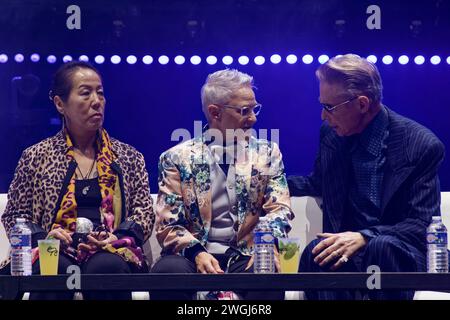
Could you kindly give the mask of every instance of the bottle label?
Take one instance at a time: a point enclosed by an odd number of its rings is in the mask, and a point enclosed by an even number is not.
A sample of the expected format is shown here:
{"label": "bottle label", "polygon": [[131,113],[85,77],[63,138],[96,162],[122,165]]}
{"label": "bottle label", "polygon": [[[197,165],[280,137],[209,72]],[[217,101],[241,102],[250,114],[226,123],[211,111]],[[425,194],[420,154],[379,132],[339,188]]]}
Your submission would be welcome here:
{"label": "bottle label", "polygon": [[443,244],[447,245],[447,233],[445,232],[434,232],[430,233],[427,233],[427,243],[430,244]]}
{"label": "bottle label", "polygon": [[10,237],[10,242],[12,247],[30,247],[31,245],[31,235],[25,234],[21,234],[23,235],[14,235]]}
{"label": "bottle label", "polygon": [[254,235],[254,243],[257,244],[274,244],[274,238],[271,232],[267,231],[268,232],[263,231],[261,232],[256,232]]}

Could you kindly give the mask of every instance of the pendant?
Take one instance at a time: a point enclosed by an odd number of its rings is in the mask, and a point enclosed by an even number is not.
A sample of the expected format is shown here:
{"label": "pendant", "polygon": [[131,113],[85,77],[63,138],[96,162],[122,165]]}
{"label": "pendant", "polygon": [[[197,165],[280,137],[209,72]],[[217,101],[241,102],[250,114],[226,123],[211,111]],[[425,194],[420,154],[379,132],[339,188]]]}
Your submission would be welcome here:
{"label": "pendant", "polygon": [[90,187],[91,186],[87,186],[83,188],[82,193],[82,194],[86,196],[88,194]]}

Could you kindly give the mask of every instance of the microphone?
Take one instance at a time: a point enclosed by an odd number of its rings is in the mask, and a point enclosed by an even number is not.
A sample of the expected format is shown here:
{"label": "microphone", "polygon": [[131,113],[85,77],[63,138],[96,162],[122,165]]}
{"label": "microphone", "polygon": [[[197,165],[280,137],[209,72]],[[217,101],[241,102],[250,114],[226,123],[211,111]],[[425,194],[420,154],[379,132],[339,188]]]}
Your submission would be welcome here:
{"label": "microphone", "polygon": [[77,248],[79,243],[87,242],[87,236],[94,230],[94,226],[91,220],[82,217],[78,217],[76,221],[76,231],[72,238],[73,238],[73,242],[75,246],[75,248]]}

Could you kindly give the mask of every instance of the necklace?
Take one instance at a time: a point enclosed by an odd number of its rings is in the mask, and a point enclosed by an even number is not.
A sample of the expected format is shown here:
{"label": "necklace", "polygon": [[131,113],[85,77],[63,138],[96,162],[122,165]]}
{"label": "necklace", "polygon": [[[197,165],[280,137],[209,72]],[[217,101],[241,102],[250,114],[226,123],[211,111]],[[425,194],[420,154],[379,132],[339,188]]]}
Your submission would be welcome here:
{"label": "necklace", "polygon": [[[83,180],[88,180],[91,174],[94,167],[96,161],[95,158],[86,176],[83,176],[82,172],[78,164],[77,167],[77,168],[79,172],[82,179]],[[82,189],[82,194],[86,196],[88,193],[90,189],[90,186],[88,185]]]}

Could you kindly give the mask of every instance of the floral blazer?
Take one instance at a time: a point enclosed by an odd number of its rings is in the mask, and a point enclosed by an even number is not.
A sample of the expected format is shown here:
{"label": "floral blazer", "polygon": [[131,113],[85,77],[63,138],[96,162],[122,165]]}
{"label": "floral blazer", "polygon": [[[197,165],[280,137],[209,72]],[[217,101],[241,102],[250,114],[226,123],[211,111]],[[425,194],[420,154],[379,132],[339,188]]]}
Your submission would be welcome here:
{"label": "floral blazer", "polygon": [[[156,236],[163,249],[163,254],[179,254],[184,255],[184,250],[200,243],[204,246],[207,242],[212,218],[210,164],[214,161],[210,150],[204,142],[204,135],[180,144],[163,153],[160,157],[159,168],[159,190],[156,208]],[[288,219],[295,217],[290,207],[290,197],[280,151],[278,145],[265,140],[252,138],[246,152],[246,160],[236,164],[235,188],[236,192],[238,218],[234,229],[238,231],[231,245],[244,254],[248,255],[252,254],[253,240],[252,232],[257,223],[260,216],[267,216],[276,237],[285,236],[290,229]]]}

